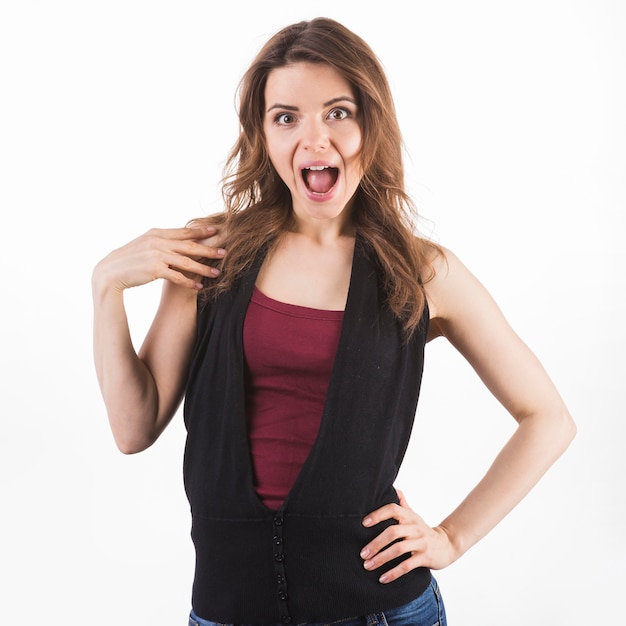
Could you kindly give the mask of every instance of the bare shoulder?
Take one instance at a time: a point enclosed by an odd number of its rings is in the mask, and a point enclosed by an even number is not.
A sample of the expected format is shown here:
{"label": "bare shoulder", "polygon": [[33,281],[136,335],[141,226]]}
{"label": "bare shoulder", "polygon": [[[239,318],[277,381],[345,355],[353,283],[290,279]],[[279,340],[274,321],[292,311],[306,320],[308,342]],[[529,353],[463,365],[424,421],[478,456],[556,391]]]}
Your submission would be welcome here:
{"label": "bare shoulder", "polygon": [[432,265],[432,274],[425,287],[430,313],[430,325],[429,340],[442,335],[454,342],[460,340],[462,335],[488,329],[505,328],[507,323],[494,299],[481,282],[459,258],[455,253],[444,247],[440,247],[430,260]]}
{"label": "bare shoulder", "polygon": [[431,273],[424,282],[424,286],[430,313],[430,324],[429,339],[443,335],[445,323],[454,317],[454,309],[459,306],[464,293],[469,289],[477,287],[477,280],[469,270],[451,250],[442,246],[433,247],[428,252],[427,259],[431,267]]}

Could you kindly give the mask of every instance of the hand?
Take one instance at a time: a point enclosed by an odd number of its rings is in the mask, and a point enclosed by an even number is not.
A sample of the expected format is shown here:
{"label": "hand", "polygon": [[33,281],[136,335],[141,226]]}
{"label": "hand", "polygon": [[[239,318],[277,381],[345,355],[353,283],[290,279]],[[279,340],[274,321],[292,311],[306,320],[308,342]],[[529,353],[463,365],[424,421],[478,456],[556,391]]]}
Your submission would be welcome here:
{"label": "hand", "polygon": [[225,225],[221,223],[213,224],[210,226],[203,226],[200,220],[196,221],[195,220],[188,224],[188,227],[202,229],[209,232],[209,236],[199,240],[199,243],[217,249],[221,249],[225,248],[227,231]]}
{"label": "hand", "polygon": [[221,259],[225,253],[223,249],[215,246],[215,237],[219,238],[218,230],[213,227],[195,227],[172,229],[152,229],[124,246],[112,252],[95,267],[94,276],[104,280],[106,284],[120,291],[132,287],[141,285],[161,278],[183,287],[198,290],[202,288],[201,277],[216,277],[220,271],[201,262],[205,259]]}
{"label": "hand", "polygon": [[395,519],[398,523],[388,527],[361,550],[365,569],[374,570],[399,557],[408,554],[411,555],[395,567],[381,575],[379,579],[381,583],[388,583],[419,567],[426,567],[432,569],[442,569],[455,560],[454,551],[451,541],[442,527],[430,528],[408,505],[402,492],[398,491],[399,504],[392,503],[381,507],[364,518],[362,524],[368,528],[386,520]]}

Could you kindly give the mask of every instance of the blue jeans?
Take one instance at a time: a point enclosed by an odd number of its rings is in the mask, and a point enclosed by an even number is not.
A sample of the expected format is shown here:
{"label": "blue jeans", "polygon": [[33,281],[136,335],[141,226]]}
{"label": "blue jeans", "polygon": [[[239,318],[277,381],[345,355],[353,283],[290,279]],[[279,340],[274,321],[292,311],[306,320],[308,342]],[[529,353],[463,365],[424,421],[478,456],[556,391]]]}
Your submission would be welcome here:
{"label": "blue jeans", "polygon": [[[437,583],[433,577],[428,588],[418,598],[407,604],[391,610],[361,617],[349,618],[333,622],[332,626],[447,626],[444,604]],[[192,611],[188,622],[188,626],[238,626],[229,624],[221,624],[200,618]],[[306,626],[329,626],[325,623],[306,624]],[[238,625],[242,626],[254,626],[252,625]]]}

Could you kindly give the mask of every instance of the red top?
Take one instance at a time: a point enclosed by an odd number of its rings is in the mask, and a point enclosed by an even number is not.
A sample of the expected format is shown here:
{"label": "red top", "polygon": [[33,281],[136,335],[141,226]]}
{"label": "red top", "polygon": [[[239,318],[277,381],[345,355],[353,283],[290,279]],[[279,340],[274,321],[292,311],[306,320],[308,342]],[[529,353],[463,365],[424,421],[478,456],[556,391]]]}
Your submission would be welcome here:
{"label": "red top", "polygon": [[260,499],[270,509],[279,509],[297,477],[306,459],[318,433],[342,324],[343,311],[328,311],[288,304],[271,299],[255,288],[245,319],[243,335],[246,364],[246,408],[250,446],[256,489]]}

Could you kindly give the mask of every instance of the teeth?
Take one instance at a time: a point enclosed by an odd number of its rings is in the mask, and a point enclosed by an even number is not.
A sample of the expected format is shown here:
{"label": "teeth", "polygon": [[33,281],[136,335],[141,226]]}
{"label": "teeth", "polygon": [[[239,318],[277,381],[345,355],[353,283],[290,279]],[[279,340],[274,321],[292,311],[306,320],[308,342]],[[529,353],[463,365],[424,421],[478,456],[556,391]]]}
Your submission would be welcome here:
{"label": "teeth", "polygon": [[321,166],[311,166],[304,169],[319,171],[330,168],[328,167],[330,166],[325,166],[319,165]]}

